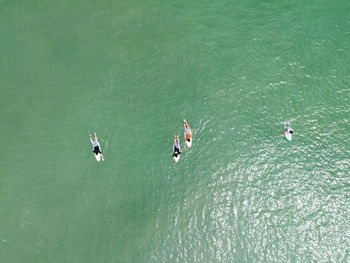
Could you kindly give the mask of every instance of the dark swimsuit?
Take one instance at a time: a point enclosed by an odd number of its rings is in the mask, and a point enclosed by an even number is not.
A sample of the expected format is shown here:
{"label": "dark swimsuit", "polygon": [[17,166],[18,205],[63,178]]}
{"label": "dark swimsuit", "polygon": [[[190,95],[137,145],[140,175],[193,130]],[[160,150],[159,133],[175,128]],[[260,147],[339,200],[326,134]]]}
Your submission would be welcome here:
{"label": "dark swimsuit", "polygon": [[175,145],[174,147],[174,152],[173,156],[178,155],[181,153],[179,147],[178,149]]}
{"label": "dark swimsuit", "polygon": [[93,150],[93,154],[94,152],[96,156],[98,154],[101,153],[100,148],[99,150],[99,146],[95,146]]}

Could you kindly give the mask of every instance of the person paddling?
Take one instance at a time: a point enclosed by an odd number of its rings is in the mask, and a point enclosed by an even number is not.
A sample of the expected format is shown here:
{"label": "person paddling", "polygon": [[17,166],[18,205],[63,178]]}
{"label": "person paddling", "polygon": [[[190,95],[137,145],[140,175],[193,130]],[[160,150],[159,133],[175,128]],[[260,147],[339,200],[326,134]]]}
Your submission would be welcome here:
{"label": "person paddling", "polygon": [[104,160],[103,154],[102,154],[100,145],[97,138],[97,137],[95,132],[93,137],[90,133],[89,135],[91,143],[93,147],[93,152],[97,161],[101,160],[100,159]]}
{"label": "person paddling", "polygon": [[283,134],[285,138],[289,141],[292,141],[293,135],[294,132],[292,128],[291,128],[289,123],[285,123],[284,125]]}
{"label": "person paddling", "polygon": [[183,120],[184,126],[185,140],[185,144],[189,147],[191,147],[192,143],[192,132],[188,123],[185,119]]}
{"label": "person paddling", "polygon": [[293,134],[294,132],[292,128],[291,128],[289,123],[285,123],[283,132],[284,134],[287,133]]}
{"label": "person paddling", "polygon": [[180,141],[179,136],[174,136],[173,151],[173,159],[177,162],[179,160],[181,152],[180,149]]}

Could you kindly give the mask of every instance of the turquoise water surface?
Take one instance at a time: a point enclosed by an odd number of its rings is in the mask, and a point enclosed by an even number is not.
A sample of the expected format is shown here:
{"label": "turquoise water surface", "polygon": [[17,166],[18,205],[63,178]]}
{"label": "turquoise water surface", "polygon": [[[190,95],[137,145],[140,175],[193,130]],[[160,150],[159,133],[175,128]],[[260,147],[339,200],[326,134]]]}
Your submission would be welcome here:
{"label": "turquoise water surface", "polygon": [[[0,117],[3,146],[0,164],[0,262],[18,263],[65,262],[191,262],[350,262],[350,174],[349,146],[350,52],[350,1],[332,1],[201,1],[108,1],[0,0]],[[179,164],[171,159],[173,135],[180,135],[183,142],[183,118],[189,122],[193,131],[193,146],[183,150]],[[98,164],[92,156],[88,133],[97,132],[106,160]],[[284,121],[289,121],[295,132],[291,143],[281,135]]]}

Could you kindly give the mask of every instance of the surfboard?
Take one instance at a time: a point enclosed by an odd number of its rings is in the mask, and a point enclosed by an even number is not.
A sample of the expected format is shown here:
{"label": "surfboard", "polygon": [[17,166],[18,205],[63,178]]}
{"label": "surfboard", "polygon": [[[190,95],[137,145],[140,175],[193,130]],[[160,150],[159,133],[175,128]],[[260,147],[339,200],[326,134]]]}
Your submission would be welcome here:
{"label": "surfboard", "polygon": [[179,161],[180,157],[180,155],[176,156],[178,157],[173,156],[173,160],[177,163]]}
{"label": "surfboard", "polygon": [[[191,137],[190,141],[185,140],[185,143],[187,147],[191,147],[192,145],[192,139]],[[186,134],[185,137],[186,139]]]}
{"label": "surfboard", "polygon": [[186,125],[184,128],[184,132],[185,144],[187,147],[191,147],[192,145],[192,132],[186,120],[184,119],[183,121],[185,126],[187,123],[188,127],[188,130],[191,135],[190,141],[187,141],[186,136]]}
{"label": "surfboard", "polygon": [[102,156],[99,152],[99,154],[95,155],[97,154],[94,154],[95,157],[98,162],[102,160]]}
{"label": "surfboard", "polygon": [[[96,143],[99,148],[101,152],[102,150],[100,144],[98,143],[96,133],[94,133],[94,137],[91,136],[91,134],[89,134],[90,141],[92,145],[93,150],[94,150],[94,146],[96,146]],[[96,161],[98,161],[98,162],[102,160],[103,161],[104,159],[102,154],[100,153],[99,153],[96,155],[93,151],[94,158],[95,156]]]}
{"label": "surfboard", "polygon": [[[173,160],[177,163],[178,162],[180,158],[180,154],[178,154],[177,157],[173,156]],[[172,148],[172,149],[174,155],[174,144]],[[179,150],[181,153],[181,149],[179,144]]]}
{"label": "surfboard", "polygon": [[292,134],[288,132],[285,132],[284,134],[286,139],[289,141],[292,141]]}
{"label": "surfboard", "polygon": [[292,130],[289,123],[284,123],[284,135],[285,137],[288,141],[292,141],[292,133],[288,132],[285,131],[286,130]]}
{"label": "surfboard", "polygon": [[[102,155],[103,154],[99,153],[97,155],[93,152],[94,157],[95,155],[96,161],[100,162],[99,161],[103,160]],[[102,151],[101,147],[99,143],[97,143],[98,147],[99,147],[100,151]]]}

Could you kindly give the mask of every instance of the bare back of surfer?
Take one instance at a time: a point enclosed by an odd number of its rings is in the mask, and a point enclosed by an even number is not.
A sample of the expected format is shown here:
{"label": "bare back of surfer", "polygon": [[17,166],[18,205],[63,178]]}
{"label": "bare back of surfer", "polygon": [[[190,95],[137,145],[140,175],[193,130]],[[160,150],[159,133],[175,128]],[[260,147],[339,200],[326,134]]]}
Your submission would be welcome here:
{"label": "bare back of surfer", "polygon": [[291,128],[289,123],[285,123],[284,126],[283,134],[288,133],[293,134],[294,132],[292,128]]}
{"label": "bare back of surfer", "polygon": [[103,154],[102,154],[101,150],[100,145],[97,138],[96,133],[94,133],[94,135],[89,134],[90,140],[93,147],[93,152],[96,156],[100,154],[101,155],[101,159],[104,160]]}
{"label": "bare back of surfer", "polygon": [[186,120],[183,120],[185,132],[185,139],[188,143],[189,142],[192,140],[192,132],[189,125]]}
{"label": "bare back of surfer", "polygon": [[181,153],[180,148],[180,141],[179,136],[174,136],[173,152],[173,157],[177,158]]}

